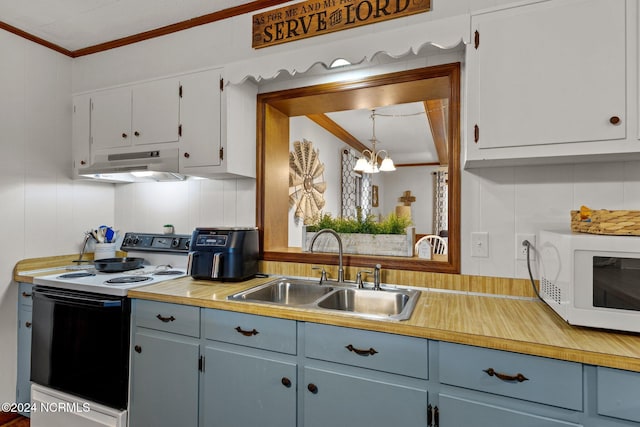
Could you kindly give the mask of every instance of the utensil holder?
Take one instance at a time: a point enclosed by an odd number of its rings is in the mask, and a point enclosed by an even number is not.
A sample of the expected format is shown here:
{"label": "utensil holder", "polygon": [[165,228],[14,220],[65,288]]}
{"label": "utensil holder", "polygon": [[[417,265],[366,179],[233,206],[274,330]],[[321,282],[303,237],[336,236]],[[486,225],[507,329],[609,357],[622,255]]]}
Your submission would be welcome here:
{"label": "utensil holder", "polygon": [[96,243],[94,253],[94,260],[97,260],[111,258],[115,258],[116,250],[116,243]]}

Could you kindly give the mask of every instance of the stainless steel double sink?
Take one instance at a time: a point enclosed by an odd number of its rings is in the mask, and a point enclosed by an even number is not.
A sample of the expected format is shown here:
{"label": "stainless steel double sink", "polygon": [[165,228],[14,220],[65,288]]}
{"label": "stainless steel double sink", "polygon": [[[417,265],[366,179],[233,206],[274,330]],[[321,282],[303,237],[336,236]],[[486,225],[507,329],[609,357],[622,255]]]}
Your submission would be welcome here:
{"label": "stainless steel double sink", "polygon": [[380,290],[358,288],[347,283],[324,282],[321,286],[318,281],[302,279],[279,278],[228,297],[228,300],[263,303],[325,311],[329,312],[336,311],[360,317],[375,319],[400,320],[406,320],[410,318],[420,294],[418,290],[391,287],[383,285]]}

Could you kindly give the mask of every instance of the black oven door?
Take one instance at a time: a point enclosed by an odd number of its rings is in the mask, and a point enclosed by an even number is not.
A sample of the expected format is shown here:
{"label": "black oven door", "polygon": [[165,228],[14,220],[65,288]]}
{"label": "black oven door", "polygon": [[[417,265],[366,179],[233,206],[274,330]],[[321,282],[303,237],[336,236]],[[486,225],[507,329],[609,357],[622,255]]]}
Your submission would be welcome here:
{"label": "black oven door", "polygon": [[37,286],[33,290],[33,314],[31,368],[31,381],[41,385],[65,392],[118,409],[127,409],[128,379],[130,303],[126,297],[119,297]]}

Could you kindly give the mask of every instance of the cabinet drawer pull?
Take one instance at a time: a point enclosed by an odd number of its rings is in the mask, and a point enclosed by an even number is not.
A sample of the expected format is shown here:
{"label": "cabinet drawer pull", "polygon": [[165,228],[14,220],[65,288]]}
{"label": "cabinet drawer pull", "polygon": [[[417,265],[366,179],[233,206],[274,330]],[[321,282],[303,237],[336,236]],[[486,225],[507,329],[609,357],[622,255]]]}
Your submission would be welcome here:
{"label": "cabinet drawer pull", "polygon": [[165,323],[171,322],[176,320],[174,316],[166,317],[164,317],[160,314],[159,313],[156,317],[161,321]]}
{"label": "cabinet drawer pull", "polygon": [[257,335],[259,333],[254,327],[254,329],[250,331],[244,330],[239,326],[238,325],[235,329],[237,332],[243,335],[248,337]]}
{"label": "cabinet drawer pull", "polygon": [[22,296],[26,298],[30,298],[32,297],[32,293],[22,292]]}
{"label": "cabinet drawer pull", "polygon": [[611,124],[616,125],[618,125],[621,121],[620,117],[616,116],[612,116],[609,120]]}
{"label": "cabinet drawer pull", "polygon": [[126,138],[125,139],[128,137],[127,133],[123,133],[121,134],[122,138]]}
{"label": "cabinet drawer pull", "polygon": [[366,356],[373,355],[379,352],[372,348],[367,349],[369,350],[364,350],[353,347],[354,346],[350,344],[345,347],[345,348],[352,352],[353,352],[361,356]]}
{"label": "cabinet drawer pull", "polygon": [[186,152],[182,155],[186,158],[190,158],[190,154],[187,152]]}
{"label": "cabinet drawer pull", "polygon": [[140,353],[141,353],[142,350],[140,345],[135,345],[134,348],[135,352]]}
{"label": "cabinet drawer pull", "polygon": [[25,324],[26,327],[29,328],[32,326],[32,323],[28,321],[26,321]]}
{"label": "cabinet drawer pull", "polygon": [[140,136],[140,132],[136,131],[134,132],[134,136],[136,136],[136,137]]}
{"label": "cabinet drawer pull", "polygon": [[318,392],[318,388],[315,384],[311,383],[309,383],[307,387],[308,391],[312,393],[313,394],[317,394]]}
{"label": "cabinet drawer pull", "polygon": [[290,379],[286,377],[283,377],[281,380],[282,385],[283,385],[288,388],[290,388],[292,384]]}
{"label": "cabinet drawer pull", "polygon": [[510,375],[502,373],[496,372],[493,368],[489,368],[485,370],[482,370],[490,376],[495,376],[501,380],[504,381],[514,381],[521,382],[529,380],[523,374],[519,373],[515,375]]}

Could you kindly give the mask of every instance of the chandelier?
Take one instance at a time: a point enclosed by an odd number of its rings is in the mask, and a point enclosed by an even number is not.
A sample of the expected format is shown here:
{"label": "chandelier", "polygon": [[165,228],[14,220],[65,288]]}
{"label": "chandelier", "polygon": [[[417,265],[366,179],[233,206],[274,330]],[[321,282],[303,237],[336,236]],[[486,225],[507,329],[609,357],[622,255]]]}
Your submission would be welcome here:
{"label": "chandelier", "polygon": [[370,140],[372,144],[372,150],[366,149],[362,151],[362,155],[355,164],[354,171],[369,173],[377,173],[381,171],[393,171],[396,169],[394,164],[387,151],[385,150],[376,151],[376,145],[378,141],[376,138],[375,129],[375,108],[371,113],[372,127],[372,137]]}

